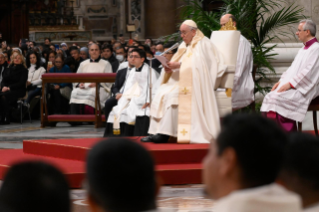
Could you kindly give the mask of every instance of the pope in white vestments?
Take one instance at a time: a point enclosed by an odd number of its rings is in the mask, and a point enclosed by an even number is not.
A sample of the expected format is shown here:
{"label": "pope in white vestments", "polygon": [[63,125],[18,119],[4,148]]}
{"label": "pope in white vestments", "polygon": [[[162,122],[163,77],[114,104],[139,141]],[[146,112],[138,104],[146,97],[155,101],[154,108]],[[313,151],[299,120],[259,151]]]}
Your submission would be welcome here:
{"label": "pope in white vestments", "polygon": [[267,117],[274,119],[287,131],[294,131],[297,129],[295,121],[302,122],[305,117],[308,107],[312,99],[313,99],[319,95],[319,44],[315,36],[316,32],[316,24],[310,20],[305,20],[300,23],[296,34],[305,46],[300,49],[291,66],[282,75],[279,82],[274,85],[270,93],[268,93],[265,97],[260,111],[267,113]]}
{"label": "pope in white vestments", "polygon": [[166,72],[162,84],[158,90],[154,99],[151,105],[151,124],[149,132],[151,135],[141,140],[145,142],[163,143],[167,142],[169,136],[177,137],[179,143],[209,143],[215,139],[220,129],[220,122],[217,104],[214,92],[214,88],[217,76],[220,76],[225,71],[225,67],[220,62],[220,57],[214,45],[197,27],[196,23],[191,20],[187,20],[180,26],[181,36],[184,42],[179,47],[177,52],[168,64],[169,68],[164,69]]}

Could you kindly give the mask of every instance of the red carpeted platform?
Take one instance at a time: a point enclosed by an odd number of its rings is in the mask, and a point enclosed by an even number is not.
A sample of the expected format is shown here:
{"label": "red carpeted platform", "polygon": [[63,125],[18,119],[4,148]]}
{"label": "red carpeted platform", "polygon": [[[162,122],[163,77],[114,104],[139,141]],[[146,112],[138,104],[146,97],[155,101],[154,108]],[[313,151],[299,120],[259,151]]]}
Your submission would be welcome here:
{"label": "red carpeted platform", "polygon": [[[91,147],[96,143],[102,140],[101,138],[93,138],[89,139],[85,139],[66,139],[44,140],[29,140],[23,141],[23,150],[0,150],[0,179],[3,179],[4,173],[13,163],[28,160],[41,160],[46,161],[60,168],[67,177],[72,188],[80,188],[85,177],[85,162],[87,154]],[[208,151],[209,145],[207,144],[163,144],[141,143],[144,147],[148,149],[153,156],[156,164],[156,169],[157,173],[162,180],[164,184],[188,184],[201,183],[202,160]],[[131,137],[132,141],[139,142],[140,137]]]}

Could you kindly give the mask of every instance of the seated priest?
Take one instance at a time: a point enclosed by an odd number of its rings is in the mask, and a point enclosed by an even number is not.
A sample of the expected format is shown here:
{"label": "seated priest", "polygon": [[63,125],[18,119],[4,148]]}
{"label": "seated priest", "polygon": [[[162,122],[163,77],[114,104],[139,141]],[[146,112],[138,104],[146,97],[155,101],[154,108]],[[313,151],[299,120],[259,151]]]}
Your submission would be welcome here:
{"label": "seated priest", "polygon": [[[71,94],[70,105],[71,103],[71,114],[94,114],[95,103],[96,89],[95,91],[96,83],[88,82],[84,83],[73,83],[73,90]],[[112,68],[111,64],[107,61],[101,59],[100,54],[100,46],[96,44],[90,44],[89,49],[90,59],[83,61],[80,65],[78,69],[77,74],[84,73],[112,73]],[[100,90],[100,101],[104,102],[110,97],[110,93],[111,83],[101,83]],[[102,108],[104,105],[102,103]]]}
{"label": "seated priest", "polygon": [[[116,106],[120,98],[122,97],[125,86],[128,80],[128,78],[130,74],[134,67],[132,60],[133,59],[128,56],[128,62],[127,60],[128,66],[124,68],[117,71],[116,76],[115,83],[111,86],[112,97],[109,98],[105,103],[104,112],[106,121],[107,119],[108,121],[108,117],[114,106]],[[127,54],[130,55],[130,52]]]}
{"label": "seated priest", "polygon": [[[133,136],[134,132],[134,127],[137,113],[143,106],[147,101],[149,93],[149,87],[150,81],[154,85],[157,79],[156,74],[154,69],[150,69],[150,66],[145,63],[146,57],[146,52],[140,49],[135,49],[131,51],[129,58],[132,59],[132,63],[135,67],[130,73],[126,83],[125,84],[123,90],[123,94],[119,100],[117,106],[113,107],[112,111],[109,115],[104,135],[105,137],[114,135],[129,136]],[[150,75],[150,70],[152,72]]]}
{"label": "seated priest", "polygon": [[[232,106],[233,110],[240,109],[245,107],[251,104],[254,100],[254,83],[252,75],[253,67],[253,56],[251,48],[251,44],[249,42],[245,37],[241,35],[238,49],[237,60],[234,78],[234,82],[232,92]],[[232,14],[227,14],[222,16],[220,20],[220,24],[222,27],[229,22],[230,18],[231,18],[235,27],[237,26],[236,19]]]}
{"label": "seated priest", "polygon": [[300,49],[291,66],[282,75],[279,81],[273,87],[270,93],[267,94],[264,99],[262,105],[261,110],[267,117],[272,119],[282,126],[285,130],[289,132],[297,130],[296,121],[302,122],[305,117],[308,107],[312,99],[318,96],[319,92],[319,44],[315,36],[316,34],[316,24],[311,20],[302,20],[299,25],[296,34],[301,42],[305,45]]}
{"label": "seated priest", "polygon": [[214,45],[197,27],[196,23],[191,20],[185,20],[180,27],[181,36],[184,42],[180,45],[177,52],[168,64],[169,68],[165,67],[165,75],[161,86],[158,90],[155,97],[152,102],[151,109],[152,122],[150,128],[150,136],[140,139],[144,142],[166,143],[170,136],[177,137],[179,143],[209,143],[216,138],[220,128],[219,114],[214,89],[217,76],[222,75],[225,70],[220,61],[221,59]]}
{"label": "seated priest", "polygon": [[[152,132],[151,134],[163,133],[168,132],[171,130],[171,125],[159,124],[162,123],[166,123],[165,120],[169,119],[170,113],[166,113],[164,118],[163,116],[157,123],[157,119],[150,117],[150,98],[148,98],[148,100],[146,104],[141,108],[137,114],[137,115],[134,132],[134,136],[144,136],[148,135],[148,132]],[[164,87],[168,85],[166,84],[161,84],[163,80],[165,75],[165,71],[162,65],[161,64],[161,69],[159,78],[156,83],[152,87],[152,98],[153,100],[156,93],[160,86]],[[173,58],[174,54],[177,52],[177,48],[168,51],[169,49],[170,48],[174,46],[175,42],[170,42],[164,45],[164,52],[163,56],[169,61]],[[152,127],[150,129],[150,122],[152,123]],[[171,97],[168,93],[167,98]],[[173,105],[172,105],[172,107],[178,107]]]}

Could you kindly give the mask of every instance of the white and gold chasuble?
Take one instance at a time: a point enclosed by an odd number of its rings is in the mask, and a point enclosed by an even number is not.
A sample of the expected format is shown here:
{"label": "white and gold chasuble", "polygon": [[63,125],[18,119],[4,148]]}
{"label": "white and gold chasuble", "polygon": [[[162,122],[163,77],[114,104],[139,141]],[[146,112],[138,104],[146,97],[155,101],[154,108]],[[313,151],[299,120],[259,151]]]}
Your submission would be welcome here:
{"label": "white and gold chasuble", "polygon": [[[175,72],[168,74],[166,72],[162,84],[170,83],[171,77],[176,78],[175,75],[179,73],[178,86],[178,130],[177,135],[178,139],[178,143],[208,143],[214,140],[217,136],[220,129],[220,123],[216,99],[214,92],[214,87],[217,76],[223,74],[225,66],[220,66],[220,56],[214,46],[209,39],[205,37],[201,31],[197,30],[196,34],[190,45],[186,46],[185,41],[181,44],[177,52],[171,60],[173,62],[181,62],[181,66],[179,72]],[[151,114],[160,117],[165,109],[161,101],[165,95],[157,94],[158,99],[152,103]]]}

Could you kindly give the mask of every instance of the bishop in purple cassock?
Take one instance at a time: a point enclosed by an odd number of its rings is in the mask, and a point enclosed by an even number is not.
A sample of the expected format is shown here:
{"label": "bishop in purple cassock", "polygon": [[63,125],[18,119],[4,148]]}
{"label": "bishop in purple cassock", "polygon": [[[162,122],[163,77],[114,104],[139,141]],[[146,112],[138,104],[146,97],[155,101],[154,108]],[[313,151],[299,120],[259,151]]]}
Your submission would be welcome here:
{"label": "bishop in purple cassock", "polygon": [[268,93],[265,97],[260,111],[269,118],[273,119],[284,128],[288,132],[297,130],[296,121],[302,122],[305,117],[309,105],[312,99],[313,99],[319,95],[319,43],[315,36],[316,34],[316,24],[310,20],[302,20],[299,25],[296,34],[301,42],[305,45],[300,49],[292,64],[287,71],[283,73],[279,81],[273,87],[270,93]]}

